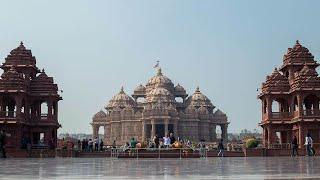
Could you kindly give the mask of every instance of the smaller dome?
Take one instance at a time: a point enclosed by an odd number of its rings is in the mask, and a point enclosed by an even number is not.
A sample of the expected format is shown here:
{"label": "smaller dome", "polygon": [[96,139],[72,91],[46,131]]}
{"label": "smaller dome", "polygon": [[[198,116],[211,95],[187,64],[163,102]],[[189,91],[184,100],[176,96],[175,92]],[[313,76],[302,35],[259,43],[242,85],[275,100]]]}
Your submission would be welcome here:
{"label": "smaller dome", "polygon": [[190,97],[189,97],[187,101],[189,106],[192,105],[190,106],[199,107],[203,106],[205,107],[214,108],[213,104],[211,103],[210,99],[209,99],[204,95],[200,92],[199,88],[198,86],[194,94]]}
{"label": "smaller dome", "polygon": [[1,75],[0,84],[0,89],[5,91],[8,90],[26,91],[27,89],[27,85],[24,78],[22,74],[16,71],[16,69],[12,66],[11,65],[10,69]]}
{"label": "smaller dome", "polygon": [[93,117],[93,119],[101,119],[106,117],[107,116],[105,112],[101,110],[100,111],[96,113]]}
{"label": "smaller dome", "polygon": [[146,88],[141,84],[133,90],[135,91],[133,92],[145,92]]}
{"label": "smaller dome", "polygon": [[148,93],[146,98],[147,102],[173,102],[173,96],[167,89],[159,87],[156,88],[152,90]]}
{"label": "smaller dome", "polygon": [[213,114],[216,116],[226,116],[226,114],[219,109]]}
{"label": "smaller dome", "polygon": [[177,84],[177,87],[176,85],[174,89],[175,95],[179,95],[177,96],[181,95],[185,95],[186,97],[187,93],[186,95],[186,90],[183,88],[185,87],[183,87],[179,84]]}
{"label": "smaller dome", "polygon": [[135,106],[135,103],[133,99],[125,93],[123,87],[122,87],[119,93],[112,98],[109,102],[109,103],[106,107],[106,109],[117,107],[124,108],[130,106]]}

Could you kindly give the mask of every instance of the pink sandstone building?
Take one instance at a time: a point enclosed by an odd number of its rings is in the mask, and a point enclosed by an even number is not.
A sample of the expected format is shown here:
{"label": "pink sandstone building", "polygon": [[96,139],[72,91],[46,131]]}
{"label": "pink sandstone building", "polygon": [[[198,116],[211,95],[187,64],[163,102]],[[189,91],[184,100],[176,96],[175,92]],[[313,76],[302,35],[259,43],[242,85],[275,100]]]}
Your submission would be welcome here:
{"label": "pink sandstone building", "polygon": [[105,107],[106,112],[102,111],[95,114],[92,119],[93,137],[98,136],[99,127],[104,127],[104,136],[107,144],[111,144],[115,140],[119,145],[129,141],[133,137],[140,141],[144,141],[157,135],[162,138],[165,134],[174,133],[176,137],[197,141],[201,140],[210,141],[217,141],[216,127],[221,126],[221,137],[227,140],[227,130],[229,122],[226,114],[219,110],[215,110],[215,107],[209,99],[197,88],[193,94],[189,97],[184,88],[178,84],[175,87],[171,80],[162,73],[159,67],[157,74],[149,80],[145,86],[140,85],[135,89],[132,96],[127,95],[122,88],[118,94],[113,97]]}
{"label": "pink sandstone building", "polygon": [[320,65],[314,60],[314,56],[310,53],[308,49],[303,46],[297,41],[293,48],[289,48],[283,59],[283,63],[279,69],[275,69],[272,74],[266,77],[266,81],[262,85],[261,92],[258,97],[262,103],[262,119],[260,125],[263,129],[263,143],[266,148],[275,148],[289,145],[294,136],[296,136],[299,144],[299,148],[304,148],[305,138],[308,132],[312,137],[315,144],[320,143],[320,112],[319,108],[320,98],[320,78],[315,69]]}

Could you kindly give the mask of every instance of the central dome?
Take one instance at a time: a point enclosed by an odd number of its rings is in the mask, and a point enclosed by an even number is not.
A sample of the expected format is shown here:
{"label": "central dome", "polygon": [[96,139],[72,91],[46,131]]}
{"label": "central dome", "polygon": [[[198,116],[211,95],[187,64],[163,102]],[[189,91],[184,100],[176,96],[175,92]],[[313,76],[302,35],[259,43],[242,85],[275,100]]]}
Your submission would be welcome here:
{"label": "central dome", "polygon": [[146,88],[152,89],[158,87],[162,87],[168,89],[169,91],[173,91],[174,87],[174,86],[171,80],[167,77],[162,74],[161,69],[162,68],[159,68],[156,76],[152,77],[148,82],[146,86],[148,87]]}

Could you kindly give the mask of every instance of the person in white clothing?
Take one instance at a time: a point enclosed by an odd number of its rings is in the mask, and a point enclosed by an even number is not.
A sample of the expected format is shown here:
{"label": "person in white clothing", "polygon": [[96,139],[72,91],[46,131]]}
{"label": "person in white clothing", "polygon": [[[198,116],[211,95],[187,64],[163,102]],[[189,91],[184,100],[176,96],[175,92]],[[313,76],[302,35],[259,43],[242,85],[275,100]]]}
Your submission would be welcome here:
{"label": "person in white clothing", "polygon": [[306,152],[308,156],[312,156],[313,154],[312,147],[313,143],[313,139],[311,137],[309,133],[308,133],[305,139]]}
{"label": "person in white clothing", "polygon": [[169,135],[167,134],[164,138],[163,136],[164,145],[167,149],[170,145],[171,144]]}

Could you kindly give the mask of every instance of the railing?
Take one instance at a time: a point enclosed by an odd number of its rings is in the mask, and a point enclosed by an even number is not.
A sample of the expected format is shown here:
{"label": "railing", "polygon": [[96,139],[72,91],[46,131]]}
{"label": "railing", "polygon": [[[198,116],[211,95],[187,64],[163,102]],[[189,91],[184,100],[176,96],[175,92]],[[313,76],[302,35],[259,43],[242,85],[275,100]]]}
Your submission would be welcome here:
{"label": "railing", "polygon": [[48,118],[48,114],[46,113],[47,114],[42,114],[41,113],[40,118],[45,120],[46,119]]}
{"label": "railing", "polygon": [[272,113],[268,115],[268,113],[263,114],[263,119],[265,120],[269,119],[276,120],[281,120],[290,119],[292,117],[292,113],[288,112],[272,112]]}
{"label": "railing", "polygon": [[289,143],[280,143],[282,144],[278,143],[276,144],[270,144],[268,145],[268,149],[290,149],[291,148],[291,144]]}
{"label": "railing", "polygon": [[304,110],[303,112],[303,116],[307,116],[305,117],[312,116],[319,116],[320,115],[320,111],[318,110]]}
{"label": "railing", "polygon": [[0,118],[5,118],[3,117],[8,118],[16,118],[17,115],[16,111],[0,111]]}
{"label": "railing", "polygon": [[196,149],[188,148],[124,148],[112,148],[111,151],[111,157],[117,158],[122,157],[134,158],[145,157],[151,157],[160,159],[161,158],[173,157],[180,158],[191,156],[194,156],[202,158],[207,158],[208,156],[208,149],[206,148],[194,148]]}

